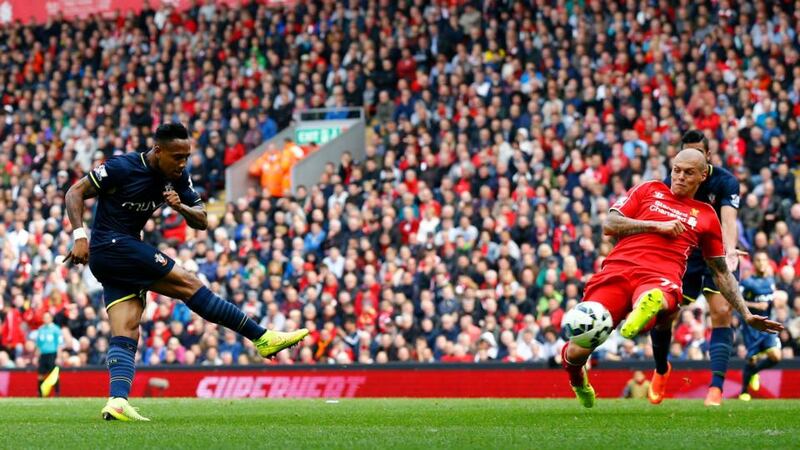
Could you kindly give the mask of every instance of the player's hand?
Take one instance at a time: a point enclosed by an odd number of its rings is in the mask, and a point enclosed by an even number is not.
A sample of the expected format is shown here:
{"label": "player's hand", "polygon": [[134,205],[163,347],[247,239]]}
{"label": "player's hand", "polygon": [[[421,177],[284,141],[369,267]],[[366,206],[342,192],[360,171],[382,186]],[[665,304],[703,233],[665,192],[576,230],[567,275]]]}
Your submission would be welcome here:
{"label": "player's hand", "polygon": [[725,257],[725,261],[728,269],[731,273],[735,272],[738,266],[739,260],[739,255],[736,253],[727,253]]}
{"label": "player's hand", "polygon": [[85,264],[88,262],[89,252],[89,246],[88,239],[83,238],[75,240],[72,250],[68,253],[64,259],[64,263],[81,264]]}
{"label": "player's hand", "polygon": [[731,273],[735,272],[738,267],[739,261],[739,256],[747,256],[748,253],[738,249],[731,253],[727,253],[725,259],[728,269]]}
{"label": "player's hand", "polygon": [[665,234],[674,237],[684,232],[686,228],[680,220],[676,219],[670,221],[664,222],[660,222],[658,226],[658,233]]}
{"label": "player's hand", "polygon": [[164,199],[168,206],[177,211],[180,207],[182,203],[177,193],[173,190],[167,190],[163,192]]}
{"label": "player's hand", "polygon": [[745,319],[748,325],[754,328],[768,333],[775,334],[783,330],[784,328],[782,324],[778,322],[773,321],[763,316],[753,315],[751,314]]}

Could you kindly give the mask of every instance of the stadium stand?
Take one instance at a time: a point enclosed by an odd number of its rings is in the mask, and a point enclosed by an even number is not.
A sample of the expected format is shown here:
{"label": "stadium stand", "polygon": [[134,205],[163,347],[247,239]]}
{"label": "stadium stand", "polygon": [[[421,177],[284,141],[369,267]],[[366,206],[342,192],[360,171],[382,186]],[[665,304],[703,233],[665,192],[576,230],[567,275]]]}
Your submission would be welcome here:
{"label": "stadium stand", "polygon": [[[639,181],[664,178],[683,131],[699,127],[709,136],[716,164],[730,169],[741,181],[740,247],[749,252],[766,248],[773,262],[779,291],[772,315],[788,327],[780,336],[785,358],[794,357],[800,347],[800,207],[795,176],[800,158],[800,23],[792,2],[585,2],[481,2],[303,2],[274,10],[252,1],[237,9],[207,3],[184,11],[162,10],[30,25],[0,25],[0,250],[0,362],[5,368],[35,365],[35,333],[48,311],[65,336],[60,362],[67,367],[104,364],[109,333],[99,285],[88,270],[59,264],[71,240],[62,197],[70,185],[103,160],[122,153],[147,150],[157,124],[177,120],[189,126],[195,146],[190,171],[194,185],[212,205],[224,184],[224,168],[290,124],[296,114],[308,108],[362,106],[370,118],[365,158],[329,166],[318,183],[287,197],[286,169],[297,158],[290,147],[270,151],[251,168],[263,188],[214,206],[208,232],[189,229],[180,216],[164,208],[148,223],[142,239],[155,244],[267,327],[282,330],[291,322],[309,327],[313,334],[302,347],[280,354],[274,364],[410,361],[559,361],[561,316],[581,298],[583,286],[612,246],[599,227],[610,203]],[[249,344],[196,318],[183,304],[150,294],[144,317],[138,364],[264,364]],[[682,312],[670,356],[676,360],[706,358],[710,329],[702,299]],[[605,359],[645,358],[651,351],[646,337],[635,342],[612,337],[600,350]],[[750,262],[742,259],[743,277],[753,272]]]}

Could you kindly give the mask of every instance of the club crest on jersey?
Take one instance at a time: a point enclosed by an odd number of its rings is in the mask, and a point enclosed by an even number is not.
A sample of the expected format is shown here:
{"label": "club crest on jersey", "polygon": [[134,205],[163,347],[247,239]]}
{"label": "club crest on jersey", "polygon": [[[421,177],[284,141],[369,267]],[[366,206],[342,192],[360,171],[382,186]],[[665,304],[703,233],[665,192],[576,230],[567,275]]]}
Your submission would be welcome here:
{"label": "club crest on jersey", "polygon": [[167,261],[165,257],[160,253],[156,253],[155,256],[155,262],[163,266],[165,266],[167,265]]}
{"label": "club crest on jersey", "polygon": [[714,203],[716,198],[715,194],[711,193],[708,194],[709,203]]}
{"label": "club crest on jersey", "polygon": [[697,216],[699,214],[699,210],[695,208],[692,208],[691,211],[691,215],[693,216]]}

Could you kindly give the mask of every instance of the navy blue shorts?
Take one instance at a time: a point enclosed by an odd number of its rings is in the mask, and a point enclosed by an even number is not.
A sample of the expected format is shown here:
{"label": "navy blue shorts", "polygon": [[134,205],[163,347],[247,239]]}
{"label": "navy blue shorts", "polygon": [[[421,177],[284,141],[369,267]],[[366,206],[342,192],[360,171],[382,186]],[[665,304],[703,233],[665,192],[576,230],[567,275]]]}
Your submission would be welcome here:
{"label": "navy blue shorts", "polygon": [[94,276],[102,283],[104,290],[104,302],[107,310],[116,304],[127,300],[138,299],[144,303],[146,291],[153,283],[167,275],[172,269],[175,263],[172,259],[155,248],[133,237],[118,235],[109,241],[96,245],[91,246],[89,256],[89,266]]}
{"label": "navy blue shorts", "polygon": [[[701,293],[718,293],[720,292],[714,280],[714,276],[706,264],[702,257],[697,257],[693,254],[689,258],[687,262],[687,268],[682,281],[682,287],[684,304],[694,302],[699,297]],[[739,270],[734,271],[734,277],[739,281]]]}
{"label": "navy blue shorts", "polygon": [[747,358],[753,358],[761,353],[771,349],[780,349],[781,345],[777,335],[761,331],[748,326],[744,325],[742,327],[742,334],[744,343],[747,349]]}

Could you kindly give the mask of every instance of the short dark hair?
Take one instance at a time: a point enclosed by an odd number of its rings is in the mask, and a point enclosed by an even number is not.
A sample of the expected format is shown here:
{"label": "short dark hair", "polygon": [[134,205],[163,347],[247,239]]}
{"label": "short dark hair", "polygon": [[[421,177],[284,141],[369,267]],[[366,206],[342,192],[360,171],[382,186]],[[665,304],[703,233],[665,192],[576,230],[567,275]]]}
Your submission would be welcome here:
{"label": "short dark hair", "polygon": [[188,139],[189,137],[188,131],[184,125],[175,121],[174,123],[166,123],[159,126],[155,132],[155,140],[159,142],[167,142],[178,139]]}
{"label": "short dark hair", "polygon": [[703,152],[708,152],[709,148],[708,140],[702,131],[695,129],[687,131],[682,137],[681,142],[681,149],[686,148],[686,144],[701,144]]}

